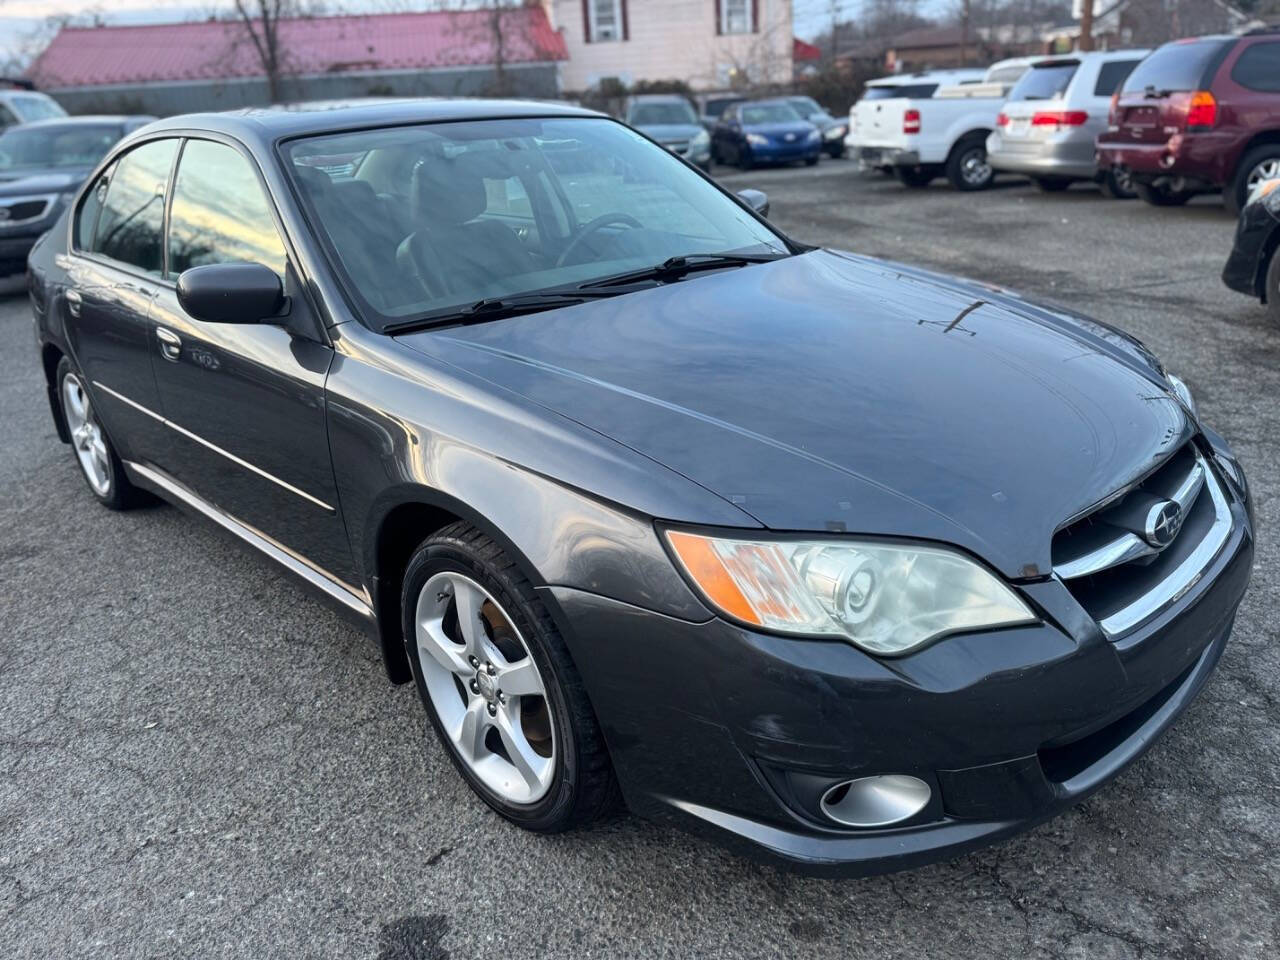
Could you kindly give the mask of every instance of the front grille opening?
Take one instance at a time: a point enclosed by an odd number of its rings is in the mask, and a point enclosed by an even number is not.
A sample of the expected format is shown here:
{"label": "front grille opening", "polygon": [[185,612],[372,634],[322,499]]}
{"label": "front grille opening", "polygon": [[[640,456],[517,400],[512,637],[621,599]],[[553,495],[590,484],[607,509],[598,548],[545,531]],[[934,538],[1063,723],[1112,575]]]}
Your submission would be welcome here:
{"label": "front grille opening", "polygon": [[[1136,625],[1135,610],[1158,609],[1171,586],[1183,575],[1172,576],[1213,533],[1220,509],[1211,488],[1218,489],[1207,460],[1200,455],[1194,442],[1188,442],[1134,486],[1107,500],[1086,515],[1058,531],[1052,543],[1053,567],[1078,603],[1112,636]],[[1171,541],[1162,547],[1152,546],[1143,520],[1151,509],[1169,501],[1178,503],[1181,523]]]}
{"label": "front grille opening", "polygon": [[1101,760],[1108,754],[1129,739],[1171,699],[1187,680],[1197,665],[1195,661],[1188,668],[1158,693],[1131,712],[1103,728],[1071,743],[1041,749],[1038,754],[1042,769],[1047,779],[1056,783],[1063,783],[1077,776]]}

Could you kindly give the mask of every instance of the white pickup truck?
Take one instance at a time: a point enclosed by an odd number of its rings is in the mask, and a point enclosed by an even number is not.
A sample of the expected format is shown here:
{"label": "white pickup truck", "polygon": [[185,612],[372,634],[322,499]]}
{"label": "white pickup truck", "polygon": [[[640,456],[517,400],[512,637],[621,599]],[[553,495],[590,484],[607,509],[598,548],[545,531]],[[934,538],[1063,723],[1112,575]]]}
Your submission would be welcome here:
{"label": "white pickup truck", "polygon": [[989,187],[995,175],[986,158],[986,139],[993,130],[1006,94],[1034,58],[1018,58],[998,62],[985,70],[954,70],[879,78],[868,83],[862,98],[849,110],[850,130],[845,141],[848,152],[866,168],[891,169],[905,186],[923,187],[942,174],[959,190],[979,190]]}

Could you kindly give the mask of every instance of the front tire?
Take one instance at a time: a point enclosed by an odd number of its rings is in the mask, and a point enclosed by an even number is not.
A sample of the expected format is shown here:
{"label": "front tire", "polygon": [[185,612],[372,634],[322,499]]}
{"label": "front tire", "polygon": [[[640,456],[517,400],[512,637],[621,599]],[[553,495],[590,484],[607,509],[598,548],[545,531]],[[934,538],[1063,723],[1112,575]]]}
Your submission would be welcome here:
{"label": "front tire", "polygon": [[752,169],[754,165],[753,157],[749,148],[740,146],[738,149],[737,160],[737,165],[740,170],[744,171],[748,171]]}
{"label": "front tire", "polygon": [[535,832],[557,832],[590,822],[608,812],[616,802],[616,787],[605,743],[581,680],[551,616],[525,576],[496,543],[466,523],[454,523],[426,539],[409,561],[402,589],[403,626],[407,652],[418,691],[441,744],[466,782],[488,805],[513,824]]}
{"label": "front tire", "polygon": [[1103,176],[1100,186],[1102,193],[1109,198],[1121,200],[1134,199],[1137,195],[1135,191],[1131,173],[1126,167],[1112,166]]}
{"label": "front tire", "polygon": [[62,357],[56,371],[60,412],[82,475],[93,496],[103,505],[112,510],[125,510],[148,502],[152,498],[129,481],[120,459],[99,420],[83,376],[66,357]]}
{"label": "front tire", "polygon": [[984,133],[981,137],[970,137],[962,140],[953,149],[946,163],[946,176],[956,190],[968,192],[988,189],[994,181],[995,173],[987,158]]}

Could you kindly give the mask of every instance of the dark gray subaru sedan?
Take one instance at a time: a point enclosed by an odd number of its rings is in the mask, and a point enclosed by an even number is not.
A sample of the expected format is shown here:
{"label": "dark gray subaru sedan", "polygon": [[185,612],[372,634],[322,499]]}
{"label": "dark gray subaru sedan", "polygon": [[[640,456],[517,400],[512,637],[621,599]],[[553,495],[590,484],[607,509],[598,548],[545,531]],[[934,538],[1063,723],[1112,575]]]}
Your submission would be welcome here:
{"label": "dark gray subaru sedan", "polygon": [[586,823],[617,803],[792,865],[843,872],[882,872],[950,855],[1026,828],[1091,793],[1135,759],[1187,708],[1218,662],[1251,571],[1254,523],[1244,474],[1222,439],[1199,420],[1190,392],[1137,342],[1110,327],[997,289],[792,241],[691,166],[618,122],[582,110],[476,101],[384,104],[327,111],[181,117],[148,126],[113,150],[29,259],[31,293],[52,413],[95,498],[117,510],[156,494],[204,517],[276,561],[373,631],[392,682],[414,682],[444,748],[477,795],[515,825],[546,832]]}

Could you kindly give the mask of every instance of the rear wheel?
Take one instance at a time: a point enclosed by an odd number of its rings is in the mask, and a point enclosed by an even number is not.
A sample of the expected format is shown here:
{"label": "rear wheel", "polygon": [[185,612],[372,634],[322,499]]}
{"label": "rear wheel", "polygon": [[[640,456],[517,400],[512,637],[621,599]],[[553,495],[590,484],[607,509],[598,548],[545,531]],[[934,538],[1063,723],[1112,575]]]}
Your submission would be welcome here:
{"label": "rear wheel", "polygon": [[1193,195],[1191,191],[1184,189],[1175,189],[1163,184],[1158,185],[1134,182],[1134,190],[1137,196],[1144,202],[1151,205],[1164,207],[1185,205]]}
{"label": "rear wheel", "polygon": [[1266,308],[1268,317],[1275,323],[1280,324],[1280,247],[1272,254],[1265,282]]}
{"label": "rear wheel", "polygon": [[123,466],[99,420],[83,377],[65,356],[58,365],[56,375],[62,416],[81,472],[89,488],[98,501],[110,509],[123,510],[148,502],[151,498],[143,491],[133,486],[126,475]]}
{"label": "rear wheel", "polygon": [[1136,195],[1131,172],[1127,167],[1117,165],[1108,170],[1101,181],[1101,190],[1104,195],[1113,199],[1133,199]]}
{"label": "rear wheel", "polygon": [[962,191],[974,191],[988,189],[994,181],[994,170],[988,161],[985,144],[986,135],[963,138],[953,149],[946,163],[946,175],[955,189]]}
{"label": "rear wheel", "polygon": [[1037,177],[1032,180],[1039,191],[1046,192],[1061,192],[1067,190],[1070,186],[1072,182],[1069,178],[1057,177]]}
{"label": "rear wheel", "polygon": [[608,811],[616,801],[616,788],[604,741],[581,680],[553,620],[527,578],[495,542],[465,523],[455,523],[427,539],[409,561],[402,590],[403,629],[416,687],[440,741],[469,786],[491,807],[515,825],[537,832],[555,832],[585,823]]}
{"label": "rear wheel", "polygon": [[1223,192],[1224,204],[1233,214],[1238,214],[1247,202],[1254,189],[1266,180],[1280,178],[1280,144],[1264,144],[1248,152],[1241,161],[1234,182],[1226,187]]}
{"label": "rear wheel", "polygon": [[925,188],[938,176],[936,170],[928,166],[900,166],[895,168],[895,172],[899,181],[905,186],[912,188]]}

